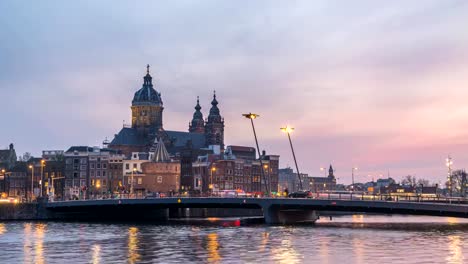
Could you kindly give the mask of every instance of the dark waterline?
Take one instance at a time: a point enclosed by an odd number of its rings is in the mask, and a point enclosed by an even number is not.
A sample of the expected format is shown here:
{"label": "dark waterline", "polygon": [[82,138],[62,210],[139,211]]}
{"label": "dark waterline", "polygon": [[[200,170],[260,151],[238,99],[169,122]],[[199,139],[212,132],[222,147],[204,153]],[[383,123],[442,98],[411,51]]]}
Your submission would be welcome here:
{"label": "dark waterline", "polygon": [[468,261],[468,219],[436,217],[383,216],[370,216],[356,215],[328,218],[322,217],[316,224],[305,226],[269,226],[261,224],[252,224],[239,227],[225,223],[235,223],[236,219],[212,219],[187,223],[182,221],[164,225],[145,223],[130,224],[126,223],[33,222],[8,222],[0,223],[0,263],[193,263],[352,263],[464,263]]}

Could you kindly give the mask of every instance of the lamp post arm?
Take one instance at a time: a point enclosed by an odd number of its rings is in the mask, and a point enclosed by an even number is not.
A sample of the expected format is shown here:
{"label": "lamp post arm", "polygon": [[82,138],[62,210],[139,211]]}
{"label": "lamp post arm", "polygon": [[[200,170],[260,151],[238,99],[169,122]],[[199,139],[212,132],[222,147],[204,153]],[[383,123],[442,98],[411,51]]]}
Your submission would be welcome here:
{"label": "lamp post arm", "polygon": [[266,192],[270,194],[270,190],[269,190],[265,175],[263,168],[263,165],[260,150],[258,142],[255,128],[254,123],[252,118],[250,118],[251,123],[253,130],[255,140],[258,154],[259,156],[261,170],[261,174],[264,181],[265,185]]}
{"label": "lamp post arm", "polygon": [[287,131],[289,141],[291,148],[295,164],[297,172],[297,173],[299,180],[300,187],[301,191],[303,189],[302,180],[300,176],[300,174],[296,158],[292,142],[290,135],[289,131],[288,133]]}

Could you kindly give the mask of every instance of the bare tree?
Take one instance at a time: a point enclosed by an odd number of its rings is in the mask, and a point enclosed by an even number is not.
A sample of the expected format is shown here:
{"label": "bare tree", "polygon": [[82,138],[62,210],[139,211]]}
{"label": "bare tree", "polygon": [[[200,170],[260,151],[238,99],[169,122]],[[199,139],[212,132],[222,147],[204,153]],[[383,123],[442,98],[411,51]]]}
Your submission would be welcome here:
{"label": "bare tree", "polygon": [[467,193],[467,186],[468,180],[467,178],[468,174],[464,171],[466,170],[456,170],[452,172],[452,189],[457,193],[464,197],[466,197]]}
{"label": "bare tree", "polygon": [[416,179],[416,177],[410,175],[406,175],[408,176],[405,176],[401,182],[402,186],[403,185],[415,186],[417,182]]}
{"label": "bare tree", "polygon": [[32,158],[31,153],[27,152],[26,151],[23,155],[18,157],[19,162],[20,161],[27,162]]}
{"label": "bare tree", "polygon": [[430,184],[429,180],[420,178],[417,180],[417,185],[429,186]]}

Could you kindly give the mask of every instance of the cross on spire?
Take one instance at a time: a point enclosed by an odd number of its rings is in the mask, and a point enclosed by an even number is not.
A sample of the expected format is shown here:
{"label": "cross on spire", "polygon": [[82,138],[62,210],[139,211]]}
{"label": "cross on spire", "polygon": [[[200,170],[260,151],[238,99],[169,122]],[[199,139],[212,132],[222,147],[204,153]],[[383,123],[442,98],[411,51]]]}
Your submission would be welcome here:
{"label": "cross on spire", "polygon": [[147,64],[147,74],[149,74],[149,70],[150,66],[151,65]]}

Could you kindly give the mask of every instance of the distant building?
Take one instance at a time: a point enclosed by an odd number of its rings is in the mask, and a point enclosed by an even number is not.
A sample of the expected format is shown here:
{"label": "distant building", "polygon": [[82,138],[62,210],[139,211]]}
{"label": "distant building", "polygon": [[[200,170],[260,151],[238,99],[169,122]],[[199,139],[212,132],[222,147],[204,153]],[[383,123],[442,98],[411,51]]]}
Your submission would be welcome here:
{"label": "distant building", "polygon": [[3,169],[8,170],[14,167],[17,160],[16,151],[15,151],[13,143],[11,143],[8,149],[0,149],[0,169]]}
{"label": "distant building", "polygon": [[[65,165],[65,197],[70,198],[74,196],[89,197],[89,195],[95,195],[105,193],[109,191],[109,184],[112,185],[113,179],[109,173],[112,169],[110,169],[110,160],[122,160],[123,156],[119,154],[114,150],[110,149],[102,149],[97,147],[79,146],[73,146],[64,153]],[[118,178],[121,175],[111,175]]]}
{"label": "distant building", "polygon": [[46,150],[42,151],[42,159],[44,159],[46,161],[53,161],[64,160],[64,150]]}
{"label": "distant building", "polygon": [[[300,184],[297,172],[294,172],[292,168],[288,167],[288,168],[279,169],[279,180],[278,185],[279,191],[284,192],[287,190],[290,193],[295,192],[300,190]],[[302,173],[301,172],[300,177],[302,184],[302,189],[305,190],[309,190],[310,188],[310,177],[306,174]]]}
{"label": "distant building", "polygon": [[160,193],[179,192],[180,186],[180,162],[172,160],[169,155],[162,140],[158,141],[156,140],[153,145],[152,152],[148,156],[152,158],[140,164],[140,171],[133,172],[127,172],[125,175],[125,183],[128,191],[133,189],[133,193],[140,195],[151,192],[152,193],[156,192]]}
{"label": "distant building", "polygon": [[132,153],[137,152],[148,152],[156,138],[163,141],[169,153],[175,156],[180,156],[184,149],[188,147],[195,149],[205,148],[211,145],[218,145],[220,149],[224,149],[224,120],[220,114],[216,94],[214,94],[208,118],[204,122],[198,98],[193,118],[189,125],[189,132],[165,130],[163,126],[163,111],[164,109],[161,94],[155,90],[153,84],[148,65],[142,88],[135,92],[131,105],[132,117],[131,127],[124,126],[109,144],[109,148],[121,151],[124,155],[128,156]]}
{"label": "distant building", "polygon": [[329,167],[329,173],[327,177],[309,177],[310,185],[310,190],[314,191],[315,192],[323,192],[332,191],[336,190],[336,179],[334,175],[334,170],[331,164]]}
{"label": "distant building", "polygon": [[25,162],[16,162],[14,167],[11,168],[10,171],[5,174],[6,180],[6,184],[4,192],[10,197],[16,197],[21,201],[25,200],[29,198],[31,194],[31,175],[28,171],[28,164]]}
{"label": "distant building", "polygon": [[[270,188],[270,182],[272,192],[276,193],[278,190],[278,175],[279,155],[266,155],[264,151],[262,158],[262,164],[256,157],[254,148],[239,146],[227,146],[225,153],[223,155],[209,154],[203,156],[199,156],[197,160],[192,163],[194,182],[193,188],[199,192],[206,193],[210,191],[212,185],[213,191],[230,190],[241,190],[245,192],[260,193],[266,192],[266,187]],[[264,171],[264,175],[266,179],[262,179],[262,168]]]}

